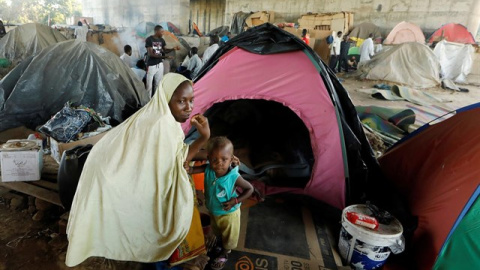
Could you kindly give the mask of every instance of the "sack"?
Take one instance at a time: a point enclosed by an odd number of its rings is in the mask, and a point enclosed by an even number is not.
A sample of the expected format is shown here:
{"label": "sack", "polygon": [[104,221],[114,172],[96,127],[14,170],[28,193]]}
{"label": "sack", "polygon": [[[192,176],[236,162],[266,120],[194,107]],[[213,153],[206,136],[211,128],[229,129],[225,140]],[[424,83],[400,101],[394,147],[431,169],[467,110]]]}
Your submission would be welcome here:
{"label": "sack", "polygon": [[334,40],[333,36],[332,35],[328,35],[330,36],[326,37],[326,40],[327,44],[332,44]]}
{"label": "sack", "polygon": [[73,200],[78,184],[85,162],[93,146],[89,144],[90,145],[84,145],[78,146],[72,149],[65,151],[62,156],[58,173],[57,178],[59,190],[60,199],[63,205],[66,210],[70,210]]}
{"label": "sack", "polygon": [[77,134],[81,132],[86,125],[90,122],[92,118],[89,112],[82,109],[75,109],[71,107],[69,102],[67,102],[62,110],[57,113],[54,117],[41,127],[39,128],[39,132],[53,138],[59,142],[66,143],[74,139]]}

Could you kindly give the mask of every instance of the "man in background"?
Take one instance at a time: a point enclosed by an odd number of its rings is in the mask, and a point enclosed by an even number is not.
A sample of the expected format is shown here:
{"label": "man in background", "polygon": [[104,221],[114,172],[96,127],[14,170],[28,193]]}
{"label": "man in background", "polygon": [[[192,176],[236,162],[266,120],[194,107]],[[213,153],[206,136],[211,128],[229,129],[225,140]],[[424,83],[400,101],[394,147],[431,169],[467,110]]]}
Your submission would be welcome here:
{"label": "man in background", "polygon": [[176,49],[179,50],[179,48],[171,49],[166,48],[166,43],[162,36],[164,31],[162,26],[158,25],[154,27],[154,34],[146,39],[147,59],[147,72],[146,87],[150,97],[152,97],[154,93],[154,84],[157,85],[159,84],[163,77],[164,69],[163,60],[168,59],[172,59],[174,58],[166,55]]}
{"label": "man in background", "polygon": [[76,39],[80,41],[87,41],[87,36],[89,29],[88,21],[84,20],[85,25],[80,21],[78,21],[77,25],[78,25],[74,33]]}
{"label": "man in background", "polygon": [[330,61],[329,66],[334,72],[336,69],[336,68],[339,58],[341,46],[341,41],[342,33],[340,30],[335,37],[334,35],[334,38],[330,48]]}
{"label": "man in background", "polygon": [[188,71],[190,71],[190,79],[191,79],[195,78],[198,74],[203,65],[203,64],[197,53],[198,53],[198,48],[196,47],[192,47],[189,54],[190,55],[190,59],[189,64],[187,68]]}
{"label": "man in background", "polygon": [[124,52],[120,57],[120,58],[127,66],[131,68],[135,66],[134,62],[131,60],[133,60],[131,56],[132,56],[132,47],[129,45],[125,45],[124,48]]}
{"label": "man in background", "polygon": [[374,54],[374,48],[373,35],[374,34],[370,33],[368,38],[364,41],[360,47],[360,59],[359,63],[369,61]]}
{"label": "man in background", "polygon": [[342,66],[344,70],[346,72],[348,72],[348,53],[350,46],[349,40],[349,36],[348,35],[344,35],[343,40],[341,43],[340,47],[340,51],[338,67],[338,72],[342,72]]}
{"label": "man in background", "polygon": [[219,37],[216,35],[214,35],[210,37],[210,46],[204,51],[202,62],[203,60],[203,65],[207,62],[216,51],[219,47],[218,42],[219,44]]}

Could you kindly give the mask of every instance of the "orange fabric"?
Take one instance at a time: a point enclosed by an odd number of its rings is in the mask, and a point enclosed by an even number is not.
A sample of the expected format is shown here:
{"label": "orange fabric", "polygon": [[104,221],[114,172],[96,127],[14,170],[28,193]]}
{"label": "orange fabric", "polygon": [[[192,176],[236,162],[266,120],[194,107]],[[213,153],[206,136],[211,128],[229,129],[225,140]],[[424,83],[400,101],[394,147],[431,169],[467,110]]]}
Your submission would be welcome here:
{"label": "orange fabric", "polygon": [[401,192],[407,199],[413,215],[418,216],[419,220],[418,227],[414,234],[413,245],[418,269],[431,269],[436,258],[449,232],[458,216],[480,181],[480,125],[478,121],[480,117],[480,108],[475,108],[458,114],[440,123],[433,125],[385,154],[379,161],[386,176],[394,182]]}
{"label": "orange fabric", "polygon": [[[204,192],[204,173],[200,173],[198,174],[193,174],[192,177],[195,185],[195,189]],[[207,163],[205,162],[207,161],[196,161],[194,164],[195,168],[197,166],[201,166]]]}

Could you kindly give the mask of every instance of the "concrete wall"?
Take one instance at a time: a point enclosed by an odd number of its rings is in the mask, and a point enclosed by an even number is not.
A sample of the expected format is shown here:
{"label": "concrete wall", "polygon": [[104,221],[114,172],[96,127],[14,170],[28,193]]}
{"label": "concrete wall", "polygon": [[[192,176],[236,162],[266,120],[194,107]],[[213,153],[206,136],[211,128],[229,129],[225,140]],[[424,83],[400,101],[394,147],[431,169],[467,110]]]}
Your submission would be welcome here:
{"label": "concrete wall", "polygon": [[187,33],[189,28],[189,19],[198,24],[201,31],[207,32],[222,25],[230,25],[234,13],[241,11],[245,12],[267,10],[276,11],[276,21],[298,22],[299,15],[309,12],[327,12],[350,11],[355,12],[355,24],[367,21],[371,21],[388,31],[398,23],[404,20],[418,24],[426,32],[432,32],[443,24],[451,22],[465,24],[473,34],[477,34],[480,22],[480,0],[327,0],[298,0],[294,1],[288,0],[83,0],[83,16],[89,16],[94,17],[96,23],[102,23],[117,26],[133,26],[143,21],[159,22],[164,21],[170,21],[177,25],[183,33]]}
{"label": "concrete wall", "polygon": [[169,21],[176,25],[184,33],[188,33],[188,16],[190,9],[190,0],[82,0],[83,12],[83,16],[93,17],[96,24],[107,24],[118,27],[129,27],[134,26],[143,21],[160,22]]}
{"label": "concrete wall", "polygon": [[208,34],[212,30],[219,27],[224,25],[225,19],[225,14],[226,0],[190,0],[190,20],[196,23],[199,28],[199,30],[206,34]]}
{"label": "concrete wall", "polygon": [[326,12],[351,11],[355,12],[354,23],[356,24],[368,21],[372,22],[385,29],[390,30],[398,23],[402,21],[409,21],[417,24],[426,32],[432,31],[438,28],[443,24],[452,22],[466,25],[472,33],[477,33],[478,28],[480,21],[480,0],[364,0],[299,0],[295,1],[285,0],[268,0],[264,1],[254,0],[226,0],[226,25],[230,25],[233,14],[239,11],[248,12],[252,11],[269,10],[277,12],[276,21],[285,21],[298,23],[298,17],[303,14],[309,12],[319,13]]}

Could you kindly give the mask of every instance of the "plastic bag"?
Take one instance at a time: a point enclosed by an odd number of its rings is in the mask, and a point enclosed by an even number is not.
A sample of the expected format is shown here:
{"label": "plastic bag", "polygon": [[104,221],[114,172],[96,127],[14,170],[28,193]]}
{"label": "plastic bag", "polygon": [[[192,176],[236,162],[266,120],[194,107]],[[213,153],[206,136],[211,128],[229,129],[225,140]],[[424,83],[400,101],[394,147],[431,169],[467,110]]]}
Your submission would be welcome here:
{"label": "plastic bag", "polygon": [[82,109],[75,109],[70,106],[70,103],[67,103],[58,113],[45,124],[39,128],[39,131],[44,134],[55,139],[56,141],[64,143],[68,142],[74,139],[78,133],[80,133],[87,124],[91,121],[91,117],[90,113]]}

